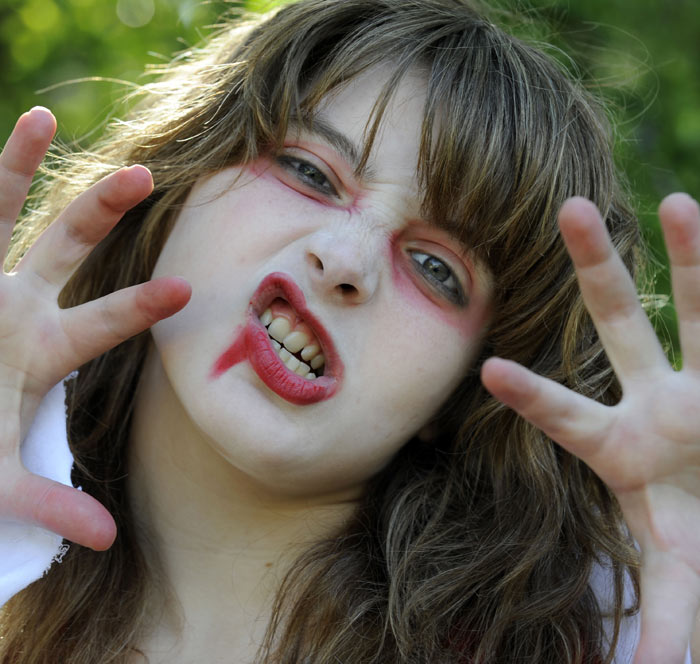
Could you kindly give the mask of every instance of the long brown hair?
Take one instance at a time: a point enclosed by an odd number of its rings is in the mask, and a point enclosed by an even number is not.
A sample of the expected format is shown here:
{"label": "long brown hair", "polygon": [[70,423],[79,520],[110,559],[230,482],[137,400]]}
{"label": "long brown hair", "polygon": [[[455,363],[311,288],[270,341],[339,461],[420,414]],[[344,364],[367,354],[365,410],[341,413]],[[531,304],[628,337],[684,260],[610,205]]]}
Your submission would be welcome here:
{"label": "long brown hair", "polygon": [[[148,278],[182,201],[198,178],[229,165],[243,163],[282,144],[290,117],[303,121],[327,93],[375,63],[390,63],[394,69],[367,128],[366,156],[387,103],[404,74],[419,67],[429,76],[419,167],[427,216],[459,237],[489,267],[494,279],[493,317],[480,360],[433,420],[434,441],[411,440],[369,486],[351,524],[304,554],[282,584],[259,661],[266,664],[501,662],[588,663],[610,661],[624,611],[623,591],[626,574],[637,591],[636,557],[613,496],[587,467],[492,398],[479,383],[478,365],[491,354],[511,358],[588,396],[613,404],[620,391],[579,295],[572,267],[557,231],[556,213],[567,196],[584,195],[598,204],[622,258],[631,266],[638,228],[621,192],[613,163],[610,130],[599,104],[552,59],[493,25],[467,0],[302,0],[258,21],[223,28],[205,47],[185,53],[142,90],[143,100],[91,152],[67,156],[45,192],[42,207],[26,219],[14,248],[16,257],[68,201],[114,167],[141,162],[152,170],[156,186],[152,195],[128,214],[82,266],[61,295],[62,306],[71,306]],[[124,479],[131,410],[149,337],[144,333],[82,367],[69,392],[69,434],[76,461],[74,480],[113,511],[121,534],[109,552],[99,554],[73,545],[65,560],[8,604],[2,616],[1,662],[126,662],[138,647],[153,573],[135,538]],[[589,583],[595,564],[609,565],[615,598],[611,649],[606,646],[602,611]]]}

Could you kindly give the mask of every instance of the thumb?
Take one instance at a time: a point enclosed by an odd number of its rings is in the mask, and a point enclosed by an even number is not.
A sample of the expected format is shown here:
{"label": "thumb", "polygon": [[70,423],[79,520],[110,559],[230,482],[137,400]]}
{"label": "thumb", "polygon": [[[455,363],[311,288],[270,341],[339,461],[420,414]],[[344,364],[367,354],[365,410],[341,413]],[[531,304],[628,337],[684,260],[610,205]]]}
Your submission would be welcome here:
{"label": "thumb", "polygon": [[112,516],[102,504],[86,493],[40,476],[25,472],[3,502],[3,510],[7,517],[20,522],[33,524],[54,532],[71,541],[95,550],[105,550],[110,547],[116,536],[116,525]]}

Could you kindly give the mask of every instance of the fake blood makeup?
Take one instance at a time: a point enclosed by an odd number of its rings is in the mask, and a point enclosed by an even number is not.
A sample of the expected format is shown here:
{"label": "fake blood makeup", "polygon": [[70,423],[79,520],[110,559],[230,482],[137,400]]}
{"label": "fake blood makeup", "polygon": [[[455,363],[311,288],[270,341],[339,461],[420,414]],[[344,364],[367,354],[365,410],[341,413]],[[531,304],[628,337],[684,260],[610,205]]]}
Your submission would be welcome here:
{"label": "fake blood makeup", "polygon": [[343,366],[329,334],[314,315],[307,309],[303,293],[290,276],[283,273],[272,273],[263,280],[251,299],[247,312],[245,325],[237,331],[236,339],[215,361],[210,376],[215,379],[240,362],[247,359],[256,373],[266,386],[282,398],[296,405],[309,405],[332,397],[338,389],[342,380]]}

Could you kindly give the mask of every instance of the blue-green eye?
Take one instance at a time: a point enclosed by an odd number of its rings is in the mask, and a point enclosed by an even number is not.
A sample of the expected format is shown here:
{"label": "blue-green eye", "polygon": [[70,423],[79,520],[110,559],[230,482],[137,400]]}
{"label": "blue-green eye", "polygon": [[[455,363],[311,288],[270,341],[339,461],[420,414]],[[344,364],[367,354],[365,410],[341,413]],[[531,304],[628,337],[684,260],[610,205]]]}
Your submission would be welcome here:
{"label": "blue-green eye", "polygon": [[308,162],[291,155],[281,155],[276,158],[278,163],[304,184],[313,188],[329,196],[338,196],[337,191],[329,179],[319,168]]}
{"label": "blue-green eye", "polygon": [[410,250],[409,254],[416,267],[419,272],[430,284],[435,289],[456,305],[464,306],[468,303],[468,299],[465,294],[461,285],[451,269],[446,262],[432,255],[415,250]]}

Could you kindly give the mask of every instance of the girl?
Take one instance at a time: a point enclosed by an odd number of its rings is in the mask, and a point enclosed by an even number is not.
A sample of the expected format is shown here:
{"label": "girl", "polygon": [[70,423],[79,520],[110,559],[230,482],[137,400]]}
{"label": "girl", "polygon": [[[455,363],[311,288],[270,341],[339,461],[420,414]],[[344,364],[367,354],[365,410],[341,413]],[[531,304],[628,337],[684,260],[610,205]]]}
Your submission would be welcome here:
{"label": "girl", "polygon": [[[681,194],[666,199],[660,212],[672,261],[685,364],[682,373],[671,370],[638,302],[630,275],[638,230],[614,173],[608,128],[596,103],[543,54],[499,30],[464,0],[305,0],[254,23],[226,27],[208,46],[181,59],[144,92],[142,103],[90,153],[66,157],[38,208],[20,226],[0,288],[1,489],[8,557],[50,540],[49,559],[59,550],[46,529],[74,542],[59,564],[12,598],[2,611],[2,662],[557,662],[628,661],[626,614],[635,612],[641,547],[642,627],[636,662],[683,662],[700,593],[698,408],[695,281],[700,259],[700,217],[696,203]],[[0,216],[5,246],[33,174],[51,141],[56,122],[44,108],[22,115],[0,159]],[[59,473],[32,465],[56,456],[61,436],[36,429],[61,414],[61,390],[44,394],[77,368],[66,389],[74,489],[41,476]],[[28,581],[24,553],[6,572],[11,594]]]}

